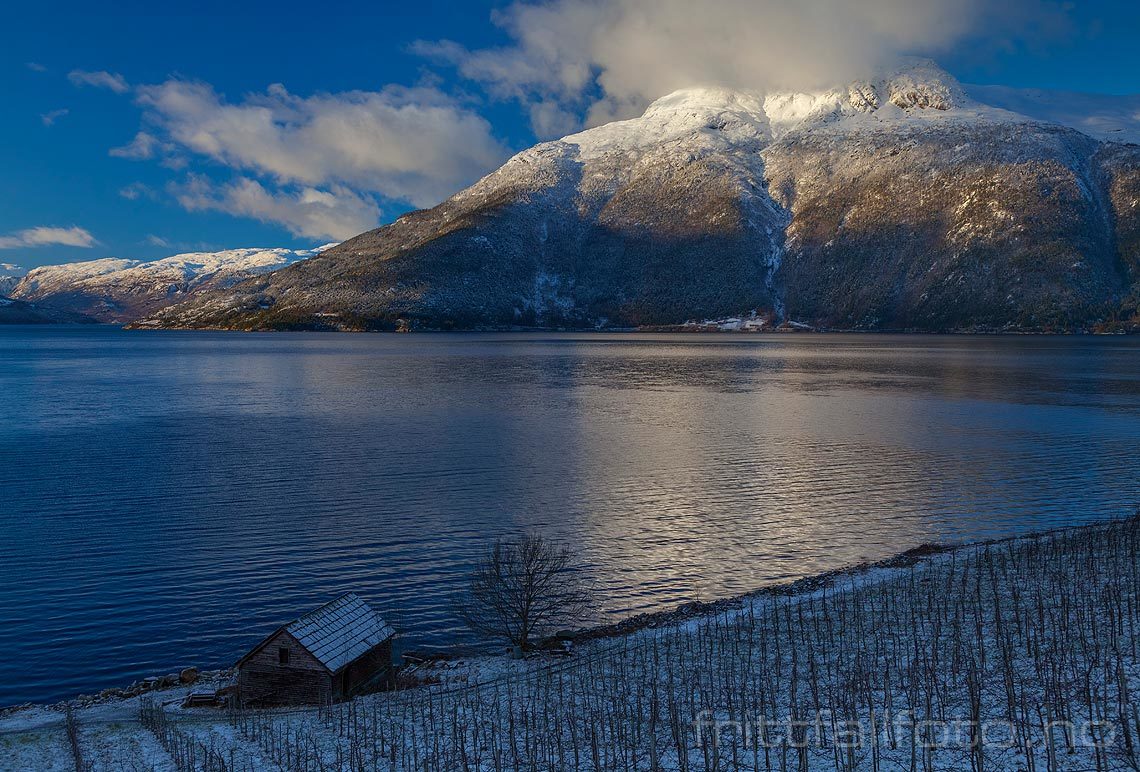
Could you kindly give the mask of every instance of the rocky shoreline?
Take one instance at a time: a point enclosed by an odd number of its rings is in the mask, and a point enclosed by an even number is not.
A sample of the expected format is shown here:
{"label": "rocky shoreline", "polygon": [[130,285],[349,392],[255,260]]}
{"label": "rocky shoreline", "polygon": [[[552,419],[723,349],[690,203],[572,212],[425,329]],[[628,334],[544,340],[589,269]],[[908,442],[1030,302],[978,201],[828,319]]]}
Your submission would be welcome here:
{"label": "rocky shoreline", "polygon": [[234,673],[233,668],[209,670],[201,670],[193,665],[172,673],[160,676],[150,676],[138,680],[125,687],[110,687],[91,694],[80,694],[72,698],[54,703],[39,703],[31,702],[0,708],[0,720],[20,712],[33,709],[41,709],[63,711],[69,708],[85,708],[153,693],[162,692],[177,687],[186,687],[208,683],[212,685],[227,683],[232,680]]}

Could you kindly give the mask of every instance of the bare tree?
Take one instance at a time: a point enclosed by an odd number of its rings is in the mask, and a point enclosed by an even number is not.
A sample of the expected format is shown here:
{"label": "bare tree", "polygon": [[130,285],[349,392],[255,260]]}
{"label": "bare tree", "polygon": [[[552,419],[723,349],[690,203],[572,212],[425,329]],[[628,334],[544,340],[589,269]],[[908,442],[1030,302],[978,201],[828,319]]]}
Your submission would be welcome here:
{"label": "bare tree", "polygon": [[499,540],[488,550],[471,575],[470,594],[463,616],[472,629],[488,635],[505,638],[524,651],[529,647],[533,636],[550,632],[554,626],[580,620],[591,605],[592,595],[579,574],[573,570],[574,556],[571,551],[535,534],[526,534],[514,540]]}

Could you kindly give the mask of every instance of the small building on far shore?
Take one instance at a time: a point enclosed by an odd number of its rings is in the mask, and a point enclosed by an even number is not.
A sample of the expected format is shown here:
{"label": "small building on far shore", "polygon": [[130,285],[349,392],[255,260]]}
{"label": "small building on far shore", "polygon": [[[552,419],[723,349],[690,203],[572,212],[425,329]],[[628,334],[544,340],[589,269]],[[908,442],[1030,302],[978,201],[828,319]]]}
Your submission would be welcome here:
{"label": "small building on far shore", "polygon": [[272,706],[320,704],[348,699],[356,694],[382,686],[393,673],[392,644],[395,632],[372,606],[352,592],[280,628],[265,639],[237,662],[238,677],[237,688],[239,702],[246,706]]}

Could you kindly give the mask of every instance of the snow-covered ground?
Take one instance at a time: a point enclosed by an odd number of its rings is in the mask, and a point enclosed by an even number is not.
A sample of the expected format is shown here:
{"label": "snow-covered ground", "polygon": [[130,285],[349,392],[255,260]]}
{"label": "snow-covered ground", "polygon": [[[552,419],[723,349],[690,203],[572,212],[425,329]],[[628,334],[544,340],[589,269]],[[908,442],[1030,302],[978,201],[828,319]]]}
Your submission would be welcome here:
{"label": "snow-covered ground", "polygon": [[[1134,770],[1140,750],[1140,517],[1135,519],[908,558],[799,585],[799,590],[769,591],[721,607],[718,613],[644,628],[630,635],[584,642],[571,657],[538,656],[522,661],[493,657],[429,664],[404,672],[410,688],[324,708],[234,713],[177,707],[186,689],[94,705],[77,711],[79,749],[91,770],[202,769],[253,770],[667,769],[932,770]],[[75,769],[62,711],[38,707],[0,718],[0,769]],[[142,721],[146,698],[157,706]]]}

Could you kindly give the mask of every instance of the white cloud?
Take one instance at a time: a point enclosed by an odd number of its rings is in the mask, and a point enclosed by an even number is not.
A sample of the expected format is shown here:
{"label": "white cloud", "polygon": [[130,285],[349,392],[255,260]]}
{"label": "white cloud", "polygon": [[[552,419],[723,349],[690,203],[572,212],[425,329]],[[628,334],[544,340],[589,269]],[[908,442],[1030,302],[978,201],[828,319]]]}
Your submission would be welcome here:
{"label": "white cloud", "polygon": [[119,190],[119,195],[125,199],[133,201],[142,198],[153,199],[157,197],[155,191],[145,184],[141,182],[135,182],[124,187]]}
{"label": "white cloud", "polygon": [[24,65],[31,71],[39,73],[43,73],[47,71],[47,67],[39,63],[29,61]]}
{"label": "white cloud", "polygon": [[13,273],[21,273],[25,270],[21,266],[9,263],[0,263],[0,272],[12,274]]}
{"label": "white cloud", "polygon": [[52,126],[61,118],[65,116],[69,113],[69,109],[63,108],[44,113],[40,115],[41,120],[44,126],[48,127]]}
{"label": "white cloud", "polygon": [[[150,125],[158,128],[157,138],[144,131],[114,154],[132,157],[151,157],[166,149],[165,143],[211,159],[233,169],[263,175],[279,185],[294,185],[304,189],[326,188],[371,193],[420,206],[432,205],[496,166],[509,152],[493,135],[489,122],[434,87],[409,88],[390,86],[378,92],[359,91],[302,97],[291,94],[282,85],[272,85],[266,93],[247,96],[239,102],[229,102],[207,84],[174,79],[158,85],[139,87],[139,99]],[[353,211],[359,216],[361,197],[354,193]],[[276,198],[289,199],[291,194],[280,194]]]}
{"label": "white cloud", "polygon": [[640,112],[646,103],[681,87],[712,85],[746,89],[809,89],[857,80],[902,54],[938,54],[968,37],[982,34],[996,40],[1022,34],[1017,25],[1032,10],[1037,28],[1064,13],[1061,5],[1042,0],[1014,0],[1001,4],[970,0],[707,0],[549,0],[533,3],[517,2],[494,17],[515,41],[507,47],[470,51],[450,41],[417,43],[413,51],[455,65],[464,76],[483,84],[497,96],[541,106],[531,113],[536,132],[561,130],[566,111],[588,112],[591,124]]}
{"label": "white cloud", "polygon": [[529,110],[531,124],[536,134],[540,137],[554,137],[561,136],[574,132],[579,126],[580,120],[576,114],[564,108],[554,101],[539,101],[531,104]]}
{"label": "white cloud", "polygon": [[366,195],[361,195],[342,185],[332,185],[328,191],[310,187],[301,187],[284,191],[271,191],[255,180],[244,177],[226,185],[215,185],[203,176],[191,175],[184,184],[171,186],[171,191],[182,206],[190,211],[220,211],[285,226],[293,235],[311,238],[343,240],[377,227],[381,211],[376,202]]}
{"label": "white cloud", "polygon": [[94,237],[86,230],[77,226],[66,228],[62,227],[40,226],[19,231],[0,237],[0,249],[7,249],[56,245],[89,248],[98,243]]}
{"label": "white cloud", "polygon": [[89,86],[106,89],[118,94],[126,93],[131,88],[121,74],[104,71],[94,71],[74,70],[69,73],[68,78],[74,86]]}
{"label": "white cloud", "polygon": [[109,152],[110,156],[139,160],[153,159],[158,153],[173,151],[173,145],[162,142],[150,133],[143,131],[139,131],[131,142],[125,145],[113,148]]}
{"label": "white cloud", "polygon": [[170,242],[159,236],[152,234],[148,234],[145,241],[148,245],[165,248],[167,248],[171,246]]}

